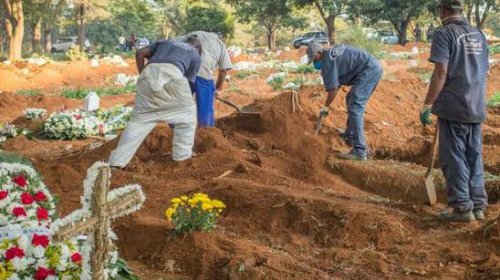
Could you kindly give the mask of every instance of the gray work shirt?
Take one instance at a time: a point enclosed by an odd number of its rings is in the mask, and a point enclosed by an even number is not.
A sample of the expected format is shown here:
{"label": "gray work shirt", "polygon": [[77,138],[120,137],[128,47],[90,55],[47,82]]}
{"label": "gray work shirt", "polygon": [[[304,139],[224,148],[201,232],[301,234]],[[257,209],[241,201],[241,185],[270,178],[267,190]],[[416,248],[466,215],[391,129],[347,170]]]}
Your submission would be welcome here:
{"label": "gray work shirt", "polygon": [[489,66],[488,56],[489,56],[487,44],[484,34],[464,21],[455,21],[437,30],[434,34],[429,61],[433,63],[448,64],[448,72],[445,84],[437,99],[433,105],[433,113],[441,118],[457,122],[468,123],[483,123],[486,117],[485,92],[487,80],[487,74]]}
{"label": "gray work shirt", "polygon": [[334,88],[338,88],[340,85],[344,85],[348,86],[353,84],[356,78],[367,66],[375,58],[365,51],[354,47],[342,44],[343,45],[336,45],[329,49],[325,49],[322,60],[322,67],[321,71],[325,88],[328,91]]}
{"label": "gray work shirt", "polygon": [[148,46],[152,53],[152,55],[148,61],[148,64],[157,63],[168,63],[176,66],[190,82],[194,83],[201,64],[201,59],[198,50],[189,44],[179,41],[167,40],[163,40],[154,43]]}
{"label": "gray work shirt", "polygon": [[214,80],[213,73],[216,69],[221,69],[228,70],[232,68],[232,65],[229,54],[223,42],[219,38],[217,34],[203,31],[194,31],[185,36],[184,36],[179,39],[184,39],[191,35],[196,35],[200,42],[202,47],[201,61],[202,61],[200,69],[198,73],[199,77],[209,80]]}

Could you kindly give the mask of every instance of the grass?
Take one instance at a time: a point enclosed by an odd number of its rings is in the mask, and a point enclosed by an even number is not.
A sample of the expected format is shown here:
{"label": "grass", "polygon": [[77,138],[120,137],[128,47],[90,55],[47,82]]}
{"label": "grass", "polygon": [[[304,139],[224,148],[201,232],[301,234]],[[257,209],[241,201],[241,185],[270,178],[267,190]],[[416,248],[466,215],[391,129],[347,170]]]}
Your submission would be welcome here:
{"label": "grass", "polygon": [[492,107],[499,107],[500,105],[500,91],[498,92],[496,92],[493,97],[488,100],[487,105],[487,106]]}
{"label": "grass", "polygon": [[496,44],[496,45],[489,46],[490,55],[492,55],[499,54],[500,52],[500,44]]}
{"label": "grass", "polygon": [[20,90],[16,91],[16,94],[23,96],[40,96],[41,94],[41,90],[39,89],[29,89],[27,90]]}
{"label": "grass", "polygon": [[97,93],[97,95],[101,97],[106,96],[111,96],[124,94],[134,92],[136,91],[136,85],[128,85],[124,87],[116,87],[112,86],[100,88],[91,89],[77,88],[74,89],[70,88],[63,89],[62,94],[65,98],[74,99],[82,99],[86,97],[88,93],[93,91]]}
{"label": "grass", "polygon": [[339,33],[338,40],[339,43],[345,43],[365,50],[373,55],[377,57],[382,54],[382,45],[374,40],[369,39],[365,34],[360,28],[355,27],[346,31]]}
{"label": "grass", "polygon": [[233,75],[235,76],[233,77],[240,79],[244,79],[252,75],[258,74],[257,71],[253,70],[242,70]]}
{"label": "grass", "polygon": [[305,65],[301,64],[293,73],[301,74],[305,74],[314,73],[315,71],[314,67],[311,65]]}

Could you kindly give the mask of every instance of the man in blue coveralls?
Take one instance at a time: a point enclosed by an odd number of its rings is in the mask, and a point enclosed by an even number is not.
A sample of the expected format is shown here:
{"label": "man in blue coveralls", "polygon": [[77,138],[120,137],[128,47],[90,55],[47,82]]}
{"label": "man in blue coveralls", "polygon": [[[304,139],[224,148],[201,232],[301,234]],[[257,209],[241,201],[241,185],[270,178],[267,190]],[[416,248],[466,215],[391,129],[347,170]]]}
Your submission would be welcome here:
{"label": "man in blue coveralls", "polygon": [[487,206],[487,196],[484,185],[484,174],[482,156],[482,130],[481,123],[485,121],[486,116],[485,95],[488,67],[488,48],[484,34],[477,29],[469,25],[461,16],[463,0],[439,0],[439,15],[444,26],[436,31],[434,35],[431,49],[430,62],[434,63],[434,71],[423,109],[420,115],[421,122],[425,125],[431,124],[430,115],[434,114],[438,116],[439,142],[439,158],[441,167],[447,182],[448,204],[454,211],[440,213],[439,218],[451,222],[468,222],[484,219],[484,210]]}
{"label": "man in blue coveralls", "polygon": [[[195,31],[182,38],[196,37],[200,42],[202,47],[201,62],[201,66],[194,84],[194,89],[196,97],[198,118],[198,127],[215,127],[215,112],[214,108],[215,94],[222,89],[227,73],[232,67],[230,57],[225,45],[216,33],[212,33],[203,31]],[[214,82],[213,72],[217,69],[218,73],[217,81]]]}
{"label": "man in blue coveralls", "polygon": [[329,115],[329,108],[336,96],[341,85],[352,86],[350,91],[346,97],[346,102],[348,113],[347,127],[343,136],[347,144],[352,147],[351,151],[347,153],[341,153],[337,156],[342,159],[367,161],[367,148],[364,135],[364,115],[366,107],[366,103],[374,91],[383,73],[382,67],[376,59],[371,55],[363,50],[346,45],[337,45],[325,49],[320,43],[313,43],[308,46],[307,53],[310,62],[314,62],[314,68],[321,71],[325,88],[328,93],[328,95],[325,105],[320,112],[320,117],[323,118]]}

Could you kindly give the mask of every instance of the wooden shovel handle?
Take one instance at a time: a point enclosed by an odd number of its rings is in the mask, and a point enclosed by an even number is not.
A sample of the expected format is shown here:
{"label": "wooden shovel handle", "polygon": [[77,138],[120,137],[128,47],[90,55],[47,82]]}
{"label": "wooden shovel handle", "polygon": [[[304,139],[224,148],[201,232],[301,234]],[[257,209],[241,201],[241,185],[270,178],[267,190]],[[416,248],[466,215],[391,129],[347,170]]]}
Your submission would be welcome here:
{"label": "wooden shovel handle", "polygon": [[228,100],[222,98],[218,96],[216,96],[216,99],[225,104],[230,106],[234,108],[239,112],[241,112],[241,109],[236,105]]}
{"label": "wooden shovel handle", "polygon": [[427,172],[426,177],[431,173],[434,167],[435,163],[435,161],[438,149],[439,141],[439,126],[440,125],[436,124],[436,131],[434,135],[434,138],[432,150],[432,155],[430,164]]}

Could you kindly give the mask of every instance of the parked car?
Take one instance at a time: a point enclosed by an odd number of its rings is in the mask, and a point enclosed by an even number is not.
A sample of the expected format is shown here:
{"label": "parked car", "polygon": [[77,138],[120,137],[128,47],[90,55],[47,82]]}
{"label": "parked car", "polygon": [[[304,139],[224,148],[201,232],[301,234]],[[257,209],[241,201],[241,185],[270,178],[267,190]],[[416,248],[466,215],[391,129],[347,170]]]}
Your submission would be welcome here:
{"label": "parked car", "polygon": [[322,31],[318,31],[320,32],[310,32],[306,33],[301,36],[294,39],[293,42],[293,47],[295,48],[299,48],[302,46],[306,46],[313,42],[321,43],[323,44],[327,44],[330,42],[326,33]]}
{"label": "parked car", "polygon": [[[64,37],[56,41],[56,43],[52,45],[51,53],[60,52],[65,52],[69,50],[72,46],[77,45],[77,36],[72,36],[68,37]],[[84,44],[84,48],[87,52],[91,50],[91,45],[89,40],[85,38]]]}
{"label": "parked car", "polygon": [[379,42],[385,44],[397,44],[399,41],[399,39],[397,35],[394,31],[386,30],[382,30],[384,31],[377,31],[375,34],[374,38]]}
{"label": "parked car", "polygon": [[367,27],[368,28],[362,28],[362,32],[365,34],[368,39],[374,39],[375,36],[377,31],[375,29]]}

